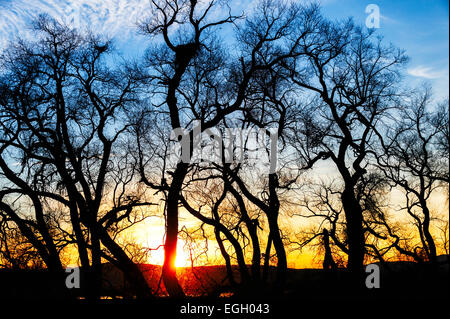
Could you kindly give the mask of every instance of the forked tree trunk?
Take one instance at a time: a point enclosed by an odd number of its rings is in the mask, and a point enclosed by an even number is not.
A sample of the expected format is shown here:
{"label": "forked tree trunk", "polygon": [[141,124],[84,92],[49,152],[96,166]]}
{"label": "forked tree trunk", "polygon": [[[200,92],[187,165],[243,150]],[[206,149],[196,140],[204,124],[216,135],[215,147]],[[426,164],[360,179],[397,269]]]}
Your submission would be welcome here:
{"label": "forked tree trunk", "polygon": [[278,225],[277,216],[272,216],[268,218],[269,220],[269,225],[270,231],[272,238],[273,245],[276,252],[277,260],[276,282],[276,286],[280,289],[283,288],[286,280],[287,266],[287,259],[285,250],[283,242],[280,234],[280,230]]}

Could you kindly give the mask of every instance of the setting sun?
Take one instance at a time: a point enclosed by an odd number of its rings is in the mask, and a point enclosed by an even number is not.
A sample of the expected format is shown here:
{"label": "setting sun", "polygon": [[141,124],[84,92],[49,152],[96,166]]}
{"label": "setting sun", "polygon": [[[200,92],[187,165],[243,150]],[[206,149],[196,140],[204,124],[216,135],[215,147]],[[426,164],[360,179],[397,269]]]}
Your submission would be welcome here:
{"label": "setting sun", "polygon": [[186,267],[190,266],[190,259],[188,253],[184,250],[183,243],[182,241],[179,241],[177,247],[177,254],[175,264],[176,267]]}
{"label": "setting sun", "polygon": [[[185,251],[184,246],[184,242],[181,240],[178,241],[177,250],[177,254],[175,262],[175,266],[178,267],[189,267],[191,264],[189,256],[189,254]],[[165,247],[161,246],[157,249],[155,249],[151,251],[148,262],[155,265],[163,265],[164,261],[164,248]]]}

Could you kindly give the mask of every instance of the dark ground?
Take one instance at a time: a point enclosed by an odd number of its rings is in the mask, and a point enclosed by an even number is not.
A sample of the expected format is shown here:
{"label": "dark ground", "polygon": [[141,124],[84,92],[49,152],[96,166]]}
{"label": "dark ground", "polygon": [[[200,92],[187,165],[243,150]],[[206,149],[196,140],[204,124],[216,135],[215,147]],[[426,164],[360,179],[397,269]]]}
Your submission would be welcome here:
{"label": "dark ground", "polygon": [[[380,266],[380,289],[370,289],[364,288],[355,292],[350,288],[349,279],[345,270],[327,271],[320,269],[288,269],[287,282],[283,294],[275,293],[270,284],[266,284],[244,290],[233,291],[229,286],[226,275],[224,266],[209,266],[190,268],[179,268],[178,273],[181,285],[188,296],[199,298],[213,298],[234,296],[234,298],[283,300],[288,299],[316,300],[379,299],[419,299],[446,298],[450,297],[449,278],[449,264],[447,260],[434,267],[428,264],[419,264],[411,262],[399,262],[389,263]],[[0,273],[0,299],[56,299],[60,298],[50,275],[45,270],[12,270],[2,269]],[[103,264],[103,295],[113,298],[126,294],[129,288],[121,272],[110,264]],[[153,265],[141,265],[142,270],[153,291],[157,291],[160,297],[164,298],[166,294],[162,283],[160,283],[161,267]],[[272,267],[268,282],[273,281],[276,270]],[[77,294],[82,293],[82,289],[71,291]],[[236,267],[235,276],[239,282],[239,275]]]}
{"label": "dark ground", "polygon": [[[224,266],[216,266],[179,269],[180,282],[187,294],[195,295],[179,301],[163,296],[150,300],[128,300],[112,299],[99,301],[94,303],[104,318],[117,318],[125,314],[126,318],[136,317],[172,319],[241,318],[245,319],[258,318],[266,319],[273,318],[333,318],[340,314],[352,318],[351,313],[355,318],[370,317],[416,317],[420,314],[430,318],[436,317],[434,314],[445,310],[450,300],[449,273],[449,263],[443,263],[435,267],[406,262],[397,262],[381,266],[380,289],[351,290],[345,269],[327,273],[321,269],[289,269],[286,287],[283,294],[274,292],[270,285],[266,284],[262,286],[240,291],[229,297],[226,287]],[[34,317],[42,311],[47,317],[49,313],[59,317],[69,314],[73,317],[87,317],[93,303],[85,300],[62,300],[56,289],[53,281],[46,271],[24,271],[0,270],[0,308],[9,307],[24,316]],[[103,294],[115,298],[128,289],[121,273],[109,264],[105,264]],[[252,304],[257,306],[267,304],[270,309],[269,314],[251,313],[224,313],[225,304],[247,305]],[[161,267],[152,265],[140,265],[153,290],[158,287]],[[187,305],[215,306],[214,315],[198,314],[181,314],[180,309]],[[275,273],[275,268],[271,268],[271,278]],[[164,295],[164,288],[158,292]],[[81,290],[72,290],[77,294]]]}

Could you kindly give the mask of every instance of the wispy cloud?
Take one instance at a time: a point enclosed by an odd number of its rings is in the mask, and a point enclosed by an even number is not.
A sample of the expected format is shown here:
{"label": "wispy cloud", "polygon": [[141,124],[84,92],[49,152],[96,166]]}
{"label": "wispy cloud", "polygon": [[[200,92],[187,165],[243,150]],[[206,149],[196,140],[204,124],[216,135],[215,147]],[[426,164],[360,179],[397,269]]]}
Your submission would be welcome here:
{"label": "wispy cloud", "polygon": [[393,24],[398,24],[401,23],[397,20],[392,18],[385,15],[380,15],[380,18],[383,22]]}
{"label": "wispy cloud", "polygon": [[448,73],[444,70],[440,71],[434,70],[433,68],[421,65],[414,67],[407,70],[408,74],[412,76],[425,78],[428,79],[437,79],[443,77]]}
{"label": "wispy cloud", "polygon": [[[27,27],[31,21],[41,13],[46,13],[55,18],[75,28],[83,30],[88,29],[98,33],[105,34],[120,40],[126,40],[136,35],[136,24],[151,15],[151,6],[149,0],[0,0],[0,51],[7,45],[8,41],[18,36],[28,38],[30,34]],[[257,0],[232,0],[230,5],[235,14],[240,14],[243,10],[247,10],[256,5]],[[210,12],[210,17],[216,17],[223,16],[225,9],[218,6],[215,12]],[[198,3],[199,12],[206,4],[206,0]]]}
{"label": "wispy cloud", "polygon": [[131,32],[136,32],[135,25],[145,15],[149,8],[149,4],[147,1],[133,0],[19,0],[9,1],[0,1],[0,47],[4,47],[8,41],[13,37],[19,36],[26,37],[27,33],[27,26],[31,20],[41,13],[46,13],[76,28],[83,29],[87,28],[97,32],[105,33],[111,36],[122,37],[129,36]]}

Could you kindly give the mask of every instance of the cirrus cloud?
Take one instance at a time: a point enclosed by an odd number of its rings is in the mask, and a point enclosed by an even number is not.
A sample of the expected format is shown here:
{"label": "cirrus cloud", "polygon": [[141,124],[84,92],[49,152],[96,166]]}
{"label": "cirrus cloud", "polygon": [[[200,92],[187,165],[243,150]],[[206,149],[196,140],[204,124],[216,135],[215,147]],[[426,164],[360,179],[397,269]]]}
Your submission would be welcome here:
{"label": "cirrus cloud", "polygon": [[437,79],[445,76],[446,75],[446,71],[437,71],[430,67],[422,66],[424,65],[420,65],[415,67],[407,69],[408,74],[412,76],[425,78],[428,79]]}
{"label": "cirrus cloud", "polygon": [[135,25],[145,14],[149,7],[149,1],[129,0],[7,0],[5,1],[0,1],[0,50],[6,46],[8,41],[17,36],[27,37],[29,23],[40,14],[45,13],[75,28],[84,29],[89,29],[116,37],[126,37],[135,32]]}

